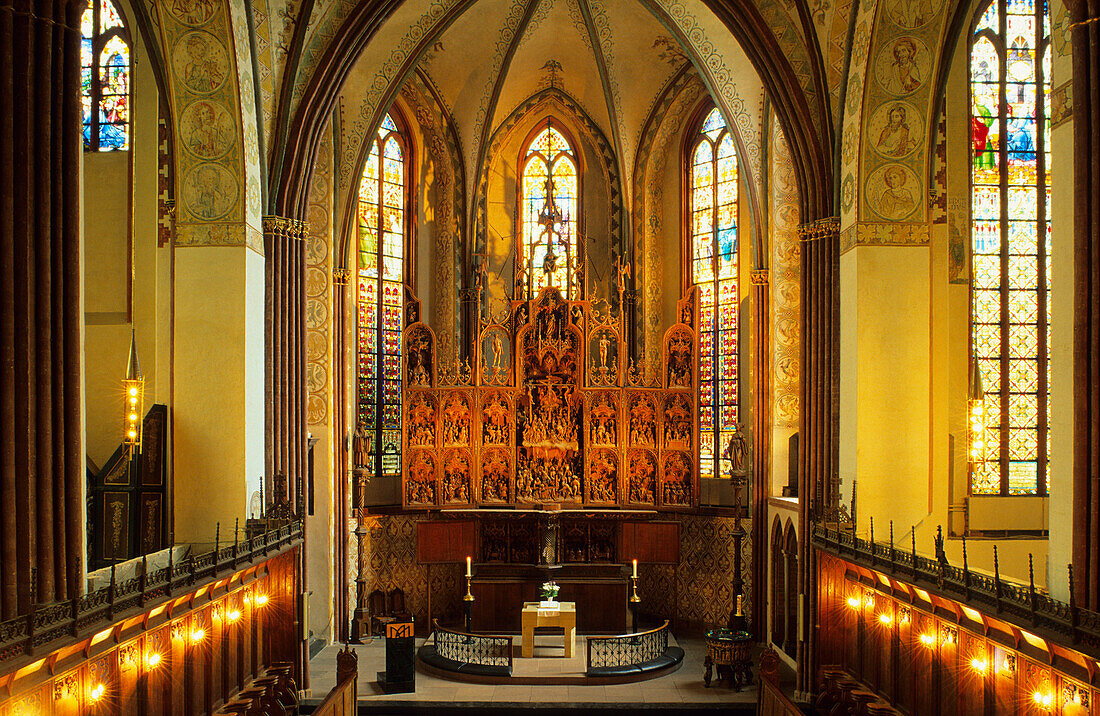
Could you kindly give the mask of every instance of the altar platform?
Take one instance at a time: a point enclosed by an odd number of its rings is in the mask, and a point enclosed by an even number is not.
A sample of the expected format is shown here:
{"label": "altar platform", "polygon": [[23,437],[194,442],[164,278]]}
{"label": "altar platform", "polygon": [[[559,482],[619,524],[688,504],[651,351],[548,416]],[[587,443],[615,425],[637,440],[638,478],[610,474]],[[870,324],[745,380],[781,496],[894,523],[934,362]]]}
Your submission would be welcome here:
{"label": "altar platform", "polygon": [[[461,683],[429,673],[418,663],[415,692],[404,694],[384,694],[375,682],[375,673],[385,669],[385,639],[352,647],[358,655],[360,713],[381,714],[400,713],[463,714],[489,711],[504,713],[535,708],[544,716],[555,714],[626,713],[625,709],[677,714],[722,709],[726,713],[755,713],[757,690],[755,685],[737,691],[713,684],[707,689],[703,683],[705,646],[701,635],[676,638],[675,643],[686,652],[680,669],[636,684],[586,685],[561,682],[542,685],[511,682],[506,684]],[[550,675],[567,679],[584,674],[583,636],[579,636],[573,659],[564,660],[560,634],[538,635],[535,640],[535,659],[521,659],[516,652],[514,674]],[[305,707],[319,702],[335,682],[336,653],[341,646],[330,646],[321,650],[310,662],[312,697],[302,700]],[[785,681],[793,686],[793,674],[785,674]],[[417,649],[427,641],[419,637],[416,642]]]}

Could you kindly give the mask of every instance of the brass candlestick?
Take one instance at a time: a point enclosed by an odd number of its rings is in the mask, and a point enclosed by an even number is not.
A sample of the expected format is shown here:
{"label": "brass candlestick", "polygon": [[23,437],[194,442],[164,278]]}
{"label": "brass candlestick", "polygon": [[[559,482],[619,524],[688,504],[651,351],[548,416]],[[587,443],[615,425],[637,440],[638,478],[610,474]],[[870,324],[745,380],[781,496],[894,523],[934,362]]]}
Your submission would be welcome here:
{"label": "brass candlestick", "polygon": [[629,600],[629,606],[631,614],[631,629],[633,633],[638,633],[638,607],[640,600],[636,592],[637,580],[637,576],[631,576],[632,594]]}
{"label": "brass candlestick", "polygon": [[463,598],[464,603],[465,631],[468,633],[472,632],[472,605],[475,599],[471,591],[471,575],[466,574],[467,591]]}

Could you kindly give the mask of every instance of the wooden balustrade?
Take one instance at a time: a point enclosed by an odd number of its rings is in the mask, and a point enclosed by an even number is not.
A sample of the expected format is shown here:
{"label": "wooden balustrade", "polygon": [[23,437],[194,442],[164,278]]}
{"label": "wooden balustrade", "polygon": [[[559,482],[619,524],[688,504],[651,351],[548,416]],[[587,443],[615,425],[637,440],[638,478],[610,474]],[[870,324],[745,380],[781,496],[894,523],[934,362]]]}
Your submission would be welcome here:
{"label": "wooden balustrade", "polygon": [[254,539],[225,546],[216,544],[213,551],[128,580],[66,603],[35,606],[30,615],[0,624],[0,713],[53,714],[197,714],[229,708],[225,713],[273,713],[255,705],[273,698],[290,709],[297,706],[297,683],[301,683],[304,667],[298,655],[299,625],[296,618],[300,576],[301,523],[296,522]]}

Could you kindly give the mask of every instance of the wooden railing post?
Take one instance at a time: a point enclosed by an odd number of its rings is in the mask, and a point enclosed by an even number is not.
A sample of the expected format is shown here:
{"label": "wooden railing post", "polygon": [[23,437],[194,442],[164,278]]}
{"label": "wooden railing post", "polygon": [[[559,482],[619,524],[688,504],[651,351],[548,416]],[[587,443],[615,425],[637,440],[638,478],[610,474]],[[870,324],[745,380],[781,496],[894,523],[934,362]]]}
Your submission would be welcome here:
{"label": "wooden railing post", "polygon": [[965,533],[962,537],[963,576],[964,580],[964,591],[967,601],[971,600],[970,575],[968,567],[968,559]]}
{"label": "wooden railing post", "polygon": [[996,610],[999,614],[1002,610],[1001,593],[1001,587],[997,546],[993,545],[994,567],[994,586]]}
{"label": "wooden railing post", "polygon": [[1038,624],[1037,603],[1037,597],[1035,587],[1033,561],[1033,555],[1029,552],[1029,604],[1033,626]]}
{"label": "wooden railing post", "polygon": [[108,601],[108,616],[113,619],[114,613],[116,586],[116,563],[112,561],[111,568]]}

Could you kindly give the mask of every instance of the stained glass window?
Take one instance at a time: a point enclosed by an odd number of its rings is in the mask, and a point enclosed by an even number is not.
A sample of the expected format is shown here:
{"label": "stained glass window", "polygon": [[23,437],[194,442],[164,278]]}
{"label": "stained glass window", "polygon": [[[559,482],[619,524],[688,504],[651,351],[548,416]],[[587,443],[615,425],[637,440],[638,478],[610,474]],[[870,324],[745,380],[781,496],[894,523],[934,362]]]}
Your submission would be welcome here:
{"label": "stained glass window", "polygon": [[534,297],[545,286],[556,286],[566,298],[578,298],[580,291],[579,268],[576,240],[576,220],[578,215],[579,189],[578,165],[574,149],[560,127],[548,119],[526,148],[521,164],[522,188],[522,254],[525,262],[526,284],[529,297]]}
{"label": "stained glass window", "polygon": [[1049,446],[1050,259],[1049,184],[1050,179],[1049,124],[1050,63],[1048,9],[1045,0],[994,0],[979,17],[970,41],[971,149],[971,351],[980,372],[985,399],[983,448],[974,457],[971,484],[971,494],[1023,495],[1046,494]]}
{"label": "stained glass window", "polygon": [[401,394],[401,344],[406,216],[406,151],[403,138],[390,115],[386,116],[375,137],[362,175],[357,205],[358,245],[357,300],[358,423],[360,430],[373,431],[374,439],[368,458],[368,470],[374,475],[396,475],[400,473]]}
{"label": "stained glass window", "polygon": [[738,309],[739,299],[738,276],[738,168],[733,139],[718,109],[712,109],[704,118],[690,147],[689,166],[689,228],[691,281],[699,287],[700,303],[699,351],[700,421],[700,476],[719,477],[717,462],[723,447],[727,444],[738,423]]}
{"label": "stained glass window", "polygon": [[131,61],[129,36],[120,13],[111,0],[90,0],[82,16],[82,78],[83,138],[85,150],[125,150],[129,148],[130,130],[130,97]]}

